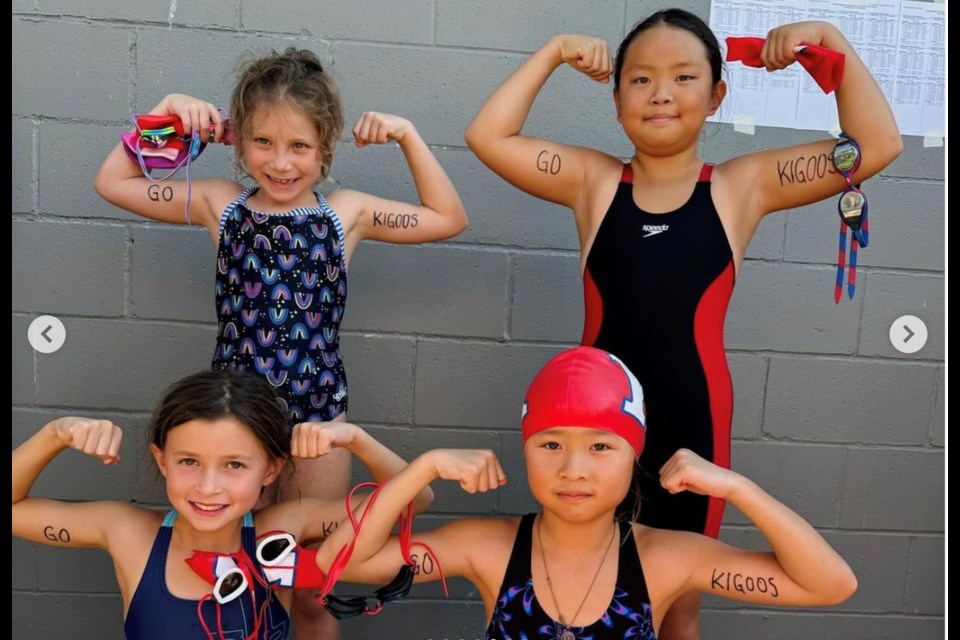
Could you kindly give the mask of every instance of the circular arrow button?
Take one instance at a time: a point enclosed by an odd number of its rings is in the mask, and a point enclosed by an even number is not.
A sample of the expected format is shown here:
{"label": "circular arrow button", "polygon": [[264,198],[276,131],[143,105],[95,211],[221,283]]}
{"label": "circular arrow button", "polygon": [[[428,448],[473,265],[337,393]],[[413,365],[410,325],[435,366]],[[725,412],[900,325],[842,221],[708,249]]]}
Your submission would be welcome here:
{"label": "circular arrow button", "polygon": [[916,353],[925,345],[928,338],[928,331],[924,322],[915,316],[905,315],[896,319],[892,324],[889,331],[889,338],[893,347],[901,353],[910,354]]}

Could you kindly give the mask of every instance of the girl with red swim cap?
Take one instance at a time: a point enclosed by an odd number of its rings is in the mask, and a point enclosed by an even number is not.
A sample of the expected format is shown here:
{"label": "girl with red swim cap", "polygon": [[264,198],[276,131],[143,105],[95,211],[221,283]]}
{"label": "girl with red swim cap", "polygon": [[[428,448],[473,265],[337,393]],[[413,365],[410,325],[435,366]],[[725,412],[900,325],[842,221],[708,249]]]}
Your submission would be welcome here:
{"label": "girl with red swim cap", "polygon": [[[621,41],[614,60],[604,39],[579,35],[554,35],[491,94],[465,132],[467,144],[489,168],[522,191],[572,210],[579,240],[585,319],[581,343],[614,353],[629,366],[650,395],[648,441],[640,462],[645,507],[640,521],[654,527],[718,535],[724,502],[688,493],[670,495],[656,482],[657,472],[681,446],[720,466],[729,467],[733,392],[723,339],[726,310],[752,237],[766,214],[810,204],[841,192],[848,183],[831,161],[837,142],[831,138],[734,156],[714,166],[702,160],[699,146],[706,119],[719,110],[727,94],[721,49],[710,27],[698,16],[682,9],[665,9],[642,20]],[[744,54],[750,64],[776,72],[804,59],[800,45],[829,50],[845,59],[842,72],[833,76],[840,128],[859,142],[862,161],[854,170],[856,184],[881,171],[901,153],[902,142],[892,110],[875,79],[842,33],[828,22],[810,21],[779,26],[768,33],[764,44]],[[625,164],[617,153],[539,138],[524,130],[533,103],[555,71],[565,65],[597,82],[612,85],[611,131],[614,115],[626,137],[630,158]],[[692,594],[675,605],[662,634],[670,640],[699,639],[699,598]],[[853,296],[855,252],[852,244],[847,295]],[[833,293],[838,301],[842,285],[839,276]]]}
{"label": "girl with red swim cap", "polygon": [[[690,492],[727,499],[752,520],[765,536],[773,552],[740,550],[701,534],[652,528],[618,515],[627,497],[646,435],[643,390],[622,361],[602,350],[582,346],[559,354],[543,367],[528,388],[523,408],[524,455],[530,489],[542,508],[541,513],[509,518],[466,518],[417,535],[431,550],[431,557],[421,557],[417,581],[435,580],[440,574],[466,577],[477,587],[486,608],[486,638],[546,637],[561,640],[618,638],[655,639],[669,606],[685,593],[708,593],[746,602],[784,606],[832,605],[844,601],[856,590],[856,579],[848,565],[806,521],[744,477],[681,448],[660,470],[659,481],[669,493]],[[423,454],[384,486],[359,535],[347,573],[351,581],[382,582],[398,571],[398,538],[389,536],[393,523],[412,496],[437,478],[455,480],[469,493],[493,490],[507,481],[492,451],[434,450]]]}

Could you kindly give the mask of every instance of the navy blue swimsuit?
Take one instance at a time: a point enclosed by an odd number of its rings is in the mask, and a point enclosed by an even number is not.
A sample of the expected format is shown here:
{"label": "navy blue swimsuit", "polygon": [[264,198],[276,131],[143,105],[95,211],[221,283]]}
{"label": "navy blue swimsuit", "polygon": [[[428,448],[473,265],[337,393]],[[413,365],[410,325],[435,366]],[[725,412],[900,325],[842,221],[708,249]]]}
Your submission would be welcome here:
{"label": "navy blue swimsuit", "polygon": [[[145,569],[130,604],[124,625],[125,635],[130,640],[208,640],[208,636],[198,618],[198,601],[179,598],[169,592],[166,582],[166,569],[169,548],[177,512],[171,510],[166,515],[156,537]],[[245,640],[255,627],[250,598],[245,594],[221,606],[211,599],[203,604],[204,619],[215,640]],[[257,583],[254,590],[256,606],[260,608],[265,599],[269,599],[257,638],[261,640],[282,640],[287,638],[290,626],[287,611],[273,593]],[[256,537],[252,516],[246,514],[242,529],[242,543],[244,551],[256,563]],[[217,632],[217,610],[220,606],[220,623],[225,631],[222,637]]]}
{"label": "navy blue swimsuit", "polygon": [[317,208],[298,208],[284,214],[261,214],[246,207],[247,200],[258,189],[248,189],[226,208],[221,217],[216,279],[216,306],[219,321],[217,343],[211,366],[214,370],[252,371],[269,381],[286,406],[291,425],[304,421],[329,421],[347,410],[347,382],[339,350],[339,334],[347,293],[344,232],[339,219],[322,194],[317,193]]}
{"label": "navy blue swimsuit", "polygon": [[[538,603],[534,589],[531,568],[533,525],[537,514],[528,514],[522,517],[492,617],[485,634],[486,640],[555,640],[565,628],[547,614]],[[617,580],[610,606],[597,621],[585,627],[568,627],[578,640],[656,640],[648,591],[630,523],[621,523]]]}
{"label": "navy blue swimsuit", "polygon": [[586,310],[582,344],[610,351],[625,363],[643,386],[647,412],[646,444],[640,460],[641,523],[658,528],[693,531],[717,537],[725,503],[721,500],[687,492],[671,495],[659,484],[659,469],[682,446],[722,467],[730,467],[730,434],[733,401],[732,386],[723,343],[724,319],[734,283],[734,257],[711,196],[711,165],[704,165],[691,197],[678,210],[657,215],[639,209],[633,198],[632,169],[626,164],[614,198],[600,226],[589,253],[583,278]]}

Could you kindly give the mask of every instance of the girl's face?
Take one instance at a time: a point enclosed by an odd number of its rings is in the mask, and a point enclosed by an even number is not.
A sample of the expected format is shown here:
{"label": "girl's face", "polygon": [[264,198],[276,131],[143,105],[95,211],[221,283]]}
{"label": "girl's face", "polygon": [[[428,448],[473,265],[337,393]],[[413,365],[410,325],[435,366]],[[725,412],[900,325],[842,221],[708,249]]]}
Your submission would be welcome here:
{"label": "girl's face", "polygon": [[672,155],[696,145],[699,133],[707,117],[716,112],[726,93],[726,84],[721,81],[714,85],[705,45],[696,35],[683,29],[661,24],[642,33],[630,44],[625,55],[619,86],[614,95],[618,117],[627,135],[641,153],[653,156]]}
{"label": "girl's face", "polygon": [[215,531],[238,520],[256,505],[262,487],[274,481],[283,465],[283,461],[270,459],[263,445],[251,429],[234,418],[228,417],[215,420],[194,420],[179,425],[168,432],[164,449],[151,444],[151,451],[165,479],[168,498],[172,506],[198,531]]}
{"label": "girl's face", "polygon": [[626,440],[607,431],[578,427],[556,427],[532,435],[524,445],[528,481],[533,495],[544,508],[573,521],[589,520],[616,509],[629,490],[635,461],[634,450]]}
{"label": "girl's face", "polygon": [[313,191],[314,185],[321,179],[324,159],[321,153],[320,138],[316,127],[302,110],[288,103],[274,103],[258,109],[252,114],[250,137],[242,140],[242,157],[245,168],[261,188],[258,198],[261,206],[286,210],[299,207],[316,207],[317,203]]}

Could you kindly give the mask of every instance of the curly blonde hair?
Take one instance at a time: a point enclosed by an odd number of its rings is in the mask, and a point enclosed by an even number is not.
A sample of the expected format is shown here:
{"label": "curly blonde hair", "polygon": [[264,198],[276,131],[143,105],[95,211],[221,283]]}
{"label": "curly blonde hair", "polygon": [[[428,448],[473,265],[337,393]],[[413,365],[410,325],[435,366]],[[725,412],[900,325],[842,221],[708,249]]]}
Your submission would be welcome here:
{"label": "curly blonde hair", "polygon": [[329,172],[336,143],[342,132],[344,124],[339,94],[331,77],[324,69],[318,57],[312,51],[290,47],[282,53],[272,51],[266,55],[248,60],[240,68],[237,81],[231,97],[230,117],[238,142],[235,148],[235,164],[242,173],[246,173],[243,163],[243,141],[250,137],[254,113],[266,105],[288,104],[300,109],[314,124],[318,132],[323,163],[321,178],[326,178]]}

